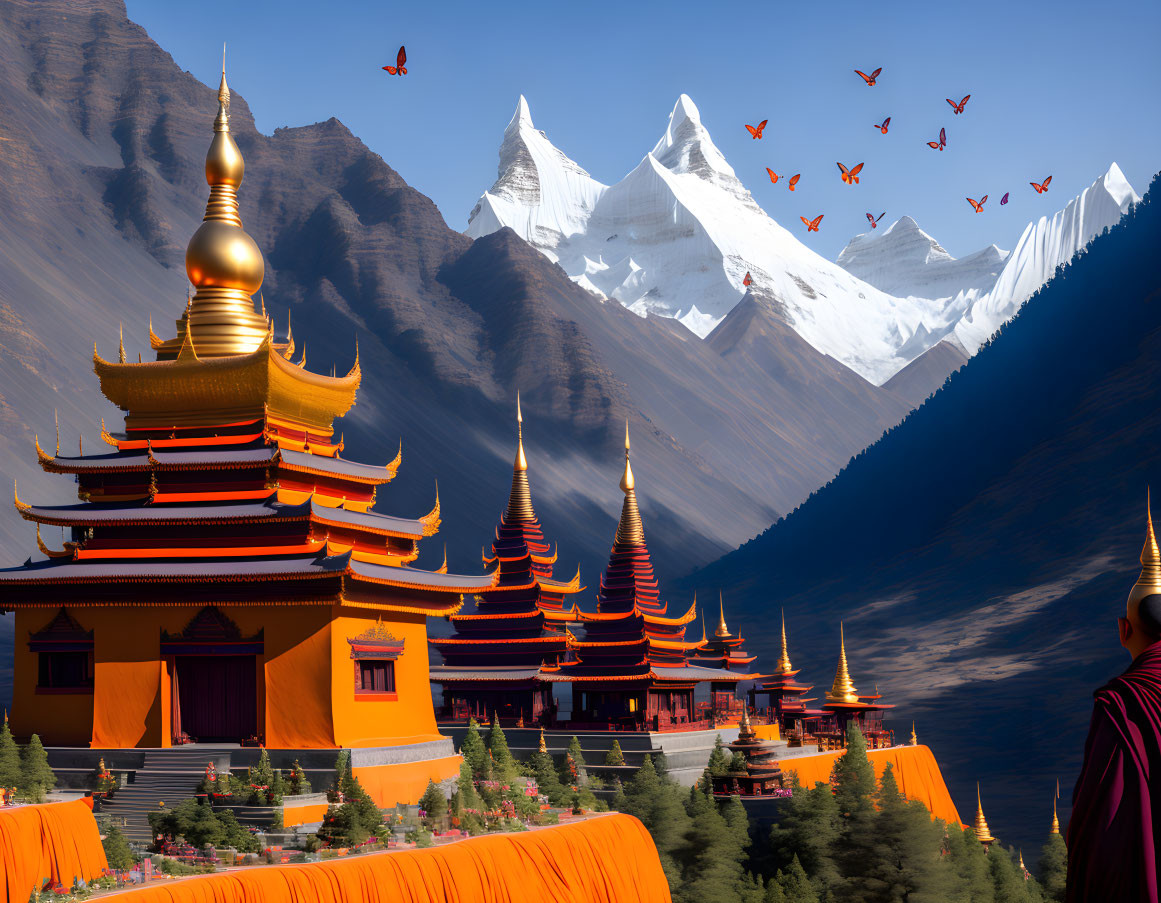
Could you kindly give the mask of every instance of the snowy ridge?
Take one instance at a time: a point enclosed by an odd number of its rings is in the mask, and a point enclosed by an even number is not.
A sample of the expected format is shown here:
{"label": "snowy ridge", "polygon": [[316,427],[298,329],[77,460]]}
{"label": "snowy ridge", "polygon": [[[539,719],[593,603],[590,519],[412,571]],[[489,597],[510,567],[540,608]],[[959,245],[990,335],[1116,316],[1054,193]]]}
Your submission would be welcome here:
{"label": "snowy ridge", "polygon": [[749,271],[756,291],[774,299],[787,323],[815,349],[834,358],[875,384],[881,384],[937,342],[952,335],[971,352],[1076,250],[1118,218],[1136,196],[1114,164],[1102,181],[1104,198],[1091,188],[1054,218],[1031,225],[1012,254],[991,246],[957,261],[908,216],[878,234],[856,236],[835,264],[815,253],[761,209],[712,140],[692,99],[680,95],[654,148],[620,181],[608,187],[593,179],[533,126],[527,103],[521,96],[500,150],[499,178],[473,209],[466,234],[475,238],[508,226],[558,264],[582,287],[605,299],[614,299],[638,314],[674,317],[704,339],[746,293],[742,281]]}

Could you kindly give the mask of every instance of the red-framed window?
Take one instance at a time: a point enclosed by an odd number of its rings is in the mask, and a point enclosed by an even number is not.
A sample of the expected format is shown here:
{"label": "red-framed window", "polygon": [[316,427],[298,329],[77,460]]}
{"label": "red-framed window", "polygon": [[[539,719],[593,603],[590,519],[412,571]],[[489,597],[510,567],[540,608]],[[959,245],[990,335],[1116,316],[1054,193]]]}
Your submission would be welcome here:
{"label": "red-framed window", "polygon": [[378,659],[358,659],[354,661],[355,675],[355,697],[381,700],[397,698],[394,669],[395,664],[394,660]]}

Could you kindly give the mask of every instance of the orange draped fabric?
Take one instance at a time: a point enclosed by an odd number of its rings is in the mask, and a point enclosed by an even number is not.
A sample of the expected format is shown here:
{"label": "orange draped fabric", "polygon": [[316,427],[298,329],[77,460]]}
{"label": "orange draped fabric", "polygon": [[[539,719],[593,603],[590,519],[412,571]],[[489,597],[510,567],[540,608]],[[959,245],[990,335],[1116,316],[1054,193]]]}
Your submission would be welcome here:
{"label": "orange draped fabric", "polygon": [[25,902],[44,879],[70,887],[78,876],[86,882],[98,876],[108,865],[90,804],[81,799],[69,802],[0,809],[0,900]]}
{"label": "orange draped fabric", "polygon": [[181,880],[119,895],[129,903],[234,903],[241,900],[267,903],[473,903],[506,903],[510,901],[551,901],[555,903],[669,903],[671,896],[654,844],[638,819],[617,813],[572,824],[512,834],[489,835],[425,850],[373,854],[312,864],[247,868],[239,871]]}
{"label": "orange draped fabric", "polygon": [[[937,763],[929,748],[923,745],[867,750],[878,778],[890,761],[894,766],[894,774],[900,790],[908,799],[921,801],[937,817],[951,824],[959,824],[960,820]],[[812,786],[817,782],[828,782],[834,762],[842,752],[837,751],[822,754],[785,759],[778,763],[784,773],[795,772],[803,786]]]}

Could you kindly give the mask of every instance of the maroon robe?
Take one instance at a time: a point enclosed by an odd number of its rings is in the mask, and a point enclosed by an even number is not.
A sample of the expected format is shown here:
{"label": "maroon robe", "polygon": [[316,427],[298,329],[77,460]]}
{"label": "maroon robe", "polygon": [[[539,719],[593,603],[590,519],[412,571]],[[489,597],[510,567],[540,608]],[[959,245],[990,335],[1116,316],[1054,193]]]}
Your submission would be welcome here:
{"label": "maroon robe", "polygon": [[1073,795],[1073,807],[1067,833],[1069,856],[1066,900],[1070,903],[1113,901],[1120,903],[1158,903],[1161,859],[1157,846],[1161,841],[1161,641],[1144,650],[1123,673],[1096,692],[1094,710],[1085,750],[1085,761]]}

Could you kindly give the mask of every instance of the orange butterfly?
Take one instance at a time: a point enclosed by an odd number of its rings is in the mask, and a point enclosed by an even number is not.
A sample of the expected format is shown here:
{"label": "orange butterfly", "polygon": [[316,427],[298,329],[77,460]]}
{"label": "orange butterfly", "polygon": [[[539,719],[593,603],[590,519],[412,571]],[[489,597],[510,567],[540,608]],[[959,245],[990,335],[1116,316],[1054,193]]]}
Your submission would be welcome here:
{"label": "orange butterfly", "polygon": [[946,145],[946,136],[945,129],[941,128],[939,140],[935,142],[928,141],[927,143],[930,148],[942,151]]}
{"label": "orange butterfly", "polygon": [[807,232],[818,232],[820,223],[824,216],[820,214],[812,221],[808,220],[804,217],[800,216],[800,218],[807,227]]}
{"label": "orange butterfly", "polygon": [[763,130],[769,120],[764,120],[755,127],[746,123],[745,127],[753,139],[757,140],[762,138]]}
{"label": "orange butterfly", "polygon": [[800,174],[796,174],[790,178],[788,183],[788,187],[790,191],[794,191],[797,184],[800,178]]}
{"label": "orange butterfly", "polygon": [[779,181],[779,175],[770,168],[766,166],[766,170],[773,185]]}
{"label": "orange butterfly", "polygon": [[1038,194],[1046,192],[1052,179],[1051,175],[1040,184],[1034,182],[1030,182],[1030,185],[1035,189]]}
{"label": "orange butterfly", "polygon": [[977,202],[976,200],[969,198],[965,199],[973,206],[975,213],[983,213],[983,204],[987,201],[988,197],[986,194]]}
{"label": "orange butterfly", "polygon": [[407,59],[405,47],[401,45],[397,54],[397,61],[395,66],[384,66],[382,69],[392,75],[402,76],[408,74],[405,65]]}
{"label": "orange butterfly", "polygon": [[859,70],[854,70],[866,83],[869,86],[875,86],[877,78],[882,71],[882,67],[879,67],[872,72],[869,76],[861,71]]}
{"label": "orange butterfly", "polygon": [[864,164],[860,163],[849,170],[843,164],[835,162],[841,172],[841,178],[844,183],[849,184],[859,184],[858,174],[861,170]]}
{"label": "orange butterfly", "polygon": [[878,221],[882,219],[886,212],[881,213],[876,219],[872,214],[868,212],[865,214],[870,224],[872,229],[877,228]]}
{"label": "orange butterfly", "polygon": [[949,98],[945,100],[952,106],[955,115],[958,115],[964,112],[964,107],[971,96],[970,94],[963,97],[961,101],[958,104]]}
{"label": "orange butterfly", "polygon": [[749,287],[752,283],[752,279],[751,274],[747,271],[743,280],[743,286]]}
{"label": "orange butterfly", "polygon": [[888,134],[888,127],[891,121],[891,117],[887,117],[882,123],[874,126],[880,130],[882,134]]}

